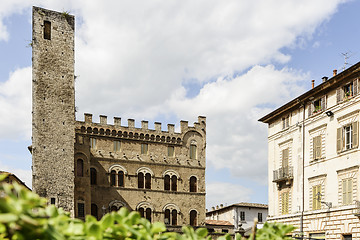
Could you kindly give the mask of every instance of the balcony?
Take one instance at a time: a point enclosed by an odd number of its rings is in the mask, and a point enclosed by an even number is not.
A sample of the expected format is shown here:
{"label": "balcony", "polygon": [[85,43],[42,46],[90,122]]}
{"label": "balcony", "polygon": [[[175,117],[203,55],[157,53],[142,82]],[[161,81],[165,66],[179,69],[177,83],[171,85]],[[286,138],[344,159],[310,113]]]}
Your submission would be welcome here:
{"label": "balcony", "polygon": [[353,215],[359,218],[360,218],[360,201],[355,201],[355,208],[353,210]]}
{"label": "balcony", "polygon": [[282,167],[278,169],[273,171],[273,182],[278,182],[276,183],[283,181],[288,181],[293,179],[293,167],[291,166],[285,166],[287,167]]}

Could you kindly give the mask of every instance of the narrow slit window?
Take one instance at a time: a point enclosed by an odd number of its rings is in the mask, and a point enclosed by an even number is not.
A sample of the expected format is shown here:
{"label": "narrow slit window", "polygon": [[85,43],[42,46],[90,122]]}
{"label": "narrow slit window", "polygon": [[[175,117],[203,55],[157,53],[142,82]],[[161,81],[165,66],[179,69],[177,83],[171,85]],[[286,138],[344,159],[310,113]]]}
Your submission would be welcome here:
{"label": "narrow slit window", "polygon": [[51,22],[49,21],[44,21],[44,39],[51,40]]}

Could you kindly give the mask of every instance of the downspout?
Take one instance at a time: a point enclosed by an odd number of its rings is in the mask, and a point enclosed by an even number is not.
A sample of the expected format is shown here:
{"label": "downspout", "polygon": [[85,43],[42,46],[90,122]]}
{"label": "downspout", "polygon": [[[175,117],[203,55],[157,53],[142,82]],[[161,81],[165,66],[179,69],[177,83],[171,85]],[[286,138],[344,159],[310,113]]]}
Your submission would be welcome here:
{"label": "downspout", "polygon": [[303,240],[304,236],[303,228],[304,208],[304,194],[305,190],[304,186],[305,180],[304,174],[305,164],[305,106],[306,106],[304,101],[303,106],[303,113],[302,130],[303,130],[302,137],[302,205],[300,221],[300,231],[301,237]]}

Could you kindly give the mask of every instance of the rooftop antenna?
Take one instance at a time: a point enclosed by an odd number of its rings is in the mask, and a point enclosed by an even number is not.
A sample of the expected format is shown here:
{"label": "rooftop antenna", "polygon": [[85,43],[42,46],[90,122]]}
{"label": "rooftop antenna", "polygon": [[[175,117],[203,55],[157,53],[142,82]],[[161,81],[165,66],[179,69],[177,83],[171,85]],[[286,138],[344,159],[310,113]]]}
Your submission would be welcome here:
{"label": "rooftop antenna", "polygon": [[343,72],[344,71],[349,63],[348,64],[348,60],[353,54],[350,52],[352,51],[347,51],[349,52],[341,53],[342,56],[343,54],[344,60],[344,64],[342,70],[343,68]]}

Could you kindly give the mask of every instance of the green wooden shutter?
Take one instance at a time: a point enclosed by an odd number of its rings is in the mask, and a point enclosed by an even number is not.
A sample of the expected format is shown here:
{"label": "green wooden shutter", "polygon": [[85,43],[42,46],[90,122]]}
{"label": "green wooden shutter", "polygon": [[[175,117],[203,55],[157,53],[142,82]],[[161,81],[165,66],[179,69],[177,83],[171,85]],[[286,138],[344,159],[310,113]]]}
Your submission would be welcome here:
{"label": "green wooden shutter", "polygon": [[316,186],[313,186],[312,189],[312,209],[315,210],[316,208]]}
{"label": "green wooden shutter", "polygon": [[326,100],[326,95],[322,97],[321,100],[321,110],[324,111],[326,110],[326,105],[327,107]]}
{"label": "green wooden shutter", "polygon": [[352,178],[348,179],[347,180],[347,204],[352,204],[352,191],[353,187],[352,184],[353,186]]}
{"label": "green wooden shutter", "polygon": [[336,91],[337,103],[341,102],[342,98],[341,100],[341,88],[338,88]]}
{"label": "green wooden shutter", "polygon": [[357,95],[358,93],[358,79],[356,78],[353,82],[353,96]]}
{"label": "green wooden shutter", "polygon": [[358,146],[358,121],[354,122],[352,124],[352,148],[357,148]]}
{"label": "green wooden shutter", "polygon": [[338,153],[342,151],[342,128],[338,128],[337,131],[337,151]]}
{"label": "green wooden shutter", "polygon": [[313,159],[320,159],[321,157],[321,134],[320,136],[314,137],[313,140]]}
{"label": "green wooden shutter", "polygon": [[342,201],[343,205],[349,204],[348,203],[348,199],[347,201],[348,192],[347,194],[348,189],[347,184],[348,186],[347,181],[347,179],[344,179],[342,182]]}

